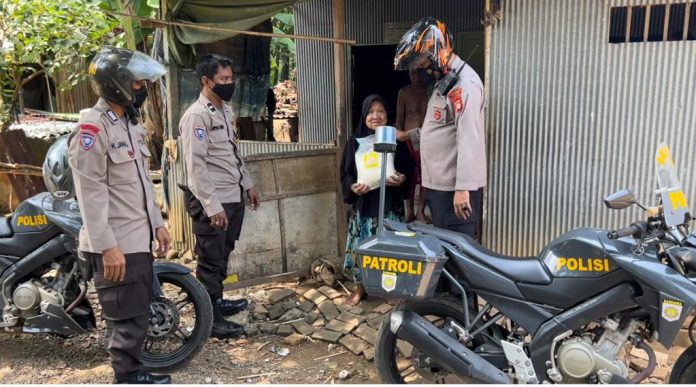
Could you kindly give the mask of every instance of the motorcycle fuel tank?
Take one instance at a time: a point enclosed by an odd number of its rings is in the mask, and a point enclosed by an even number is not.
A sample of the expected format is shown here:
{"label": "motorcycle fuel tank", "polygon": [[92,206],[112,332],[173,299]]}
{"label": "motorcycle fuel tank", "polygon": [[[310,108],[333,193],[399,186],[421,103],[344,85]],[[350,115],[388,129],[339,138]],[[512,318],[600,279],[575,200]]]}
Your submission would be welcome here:
{"label": "motorcycle fuel tank", "polygon": [[599,238],[599,233],[606,233],[606,230],[583,228],[572,231],[551,242],[542,252],[540,256],[541,259],[555,278],[598,278],[617,270],[616,265],[612,263]]}
{"label": "motorcycle fuel tank", "polygon": [[46,192],[34,196],[26,200],[20,204],[12,217],[11,225],[15,233],[30,233],[39,232],[44,230],[51,226],[52,223],[50,222],[42,209],[42,202],[50,199],[50,194]]}

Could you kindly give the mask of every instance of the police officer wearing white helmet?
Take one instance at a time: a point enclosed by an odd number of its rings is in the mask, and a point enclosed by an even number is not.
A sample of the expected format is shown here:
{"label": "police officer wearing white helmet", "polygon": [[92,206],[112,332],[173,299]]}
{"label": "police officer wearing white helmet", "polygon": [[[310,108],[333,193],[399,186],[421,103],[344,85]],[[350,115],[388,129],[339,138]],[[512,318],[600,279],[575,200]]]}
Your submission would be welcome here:
{"label": "police officer wearing white helmet", "polygon": [[146,81],[157,81],[166,71],[163,65],[142,53],[119,48],[105,48],[94,57],[88,69],[100,98],[94,107],[82,112],[77,127],[69,136],[69,164],[72,170],[75,192],[81,211],[83,223],[79,238],[79,249],[81,254],[91,260],[94,271],[94,281],[102,311],[102,316],[108,323],[107,344],[116,383],[161,384],[171,383],[170,375],[155,375],[144,371],[141,360],[142,347],[147,333],[153,271],[153,247],[155,239],[160,251],[166,251],[172,241],[155,202],[154,188],[149,176],[149,160],[151,156],[146,144],[146,131],[138,121],[138,110],[147,96]]}
{"label": "police officer wearing white helmet", "polygon": [[478,233],[479,210],[482,197],[482,189],[486,184],[486,169],[484,107],[484,89],[480,78],[474,70],[454,53],[452,35],[441,21],[431,17],[426,17],[414,25],[402,38],[397,49],[394,62],[396,69],[406,70],[411,65],[417,68],[421,76],[434,84],[434,90],[429,100],[422,128],[408,131],[412,141],[420,141],[422,172],[422,185],[428,189],[428,199],[435,226],[467,234],[473,238],[480,239]]}

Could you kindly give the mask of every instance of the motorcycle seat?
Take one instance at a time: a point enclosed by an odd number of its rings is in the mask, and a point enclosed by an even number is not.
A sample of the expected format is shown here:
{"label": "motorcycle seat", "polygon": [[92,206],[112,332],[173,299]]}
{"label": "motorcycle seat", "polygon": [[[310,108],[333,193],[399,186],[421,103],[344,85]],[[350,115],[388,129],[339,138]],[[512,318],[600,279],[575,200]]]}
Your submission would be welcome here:
{"label": "motorcycle seat", "polygon": [[0,219],[0,238],[8,238],[13,236],[14,232],[11,226],[12,217],[11,216],[7,216],[3,218],[5,219]]}
{"label": "motorcycle seat", "polygon": [[478,244],[474,239],[467,235],[452,231],[433,227],[422,224],[415,223],[409,225],[409,229],[426,234],[431,235],[456,246],[461,252],[500,273],[514,281],[535,284],[541,284],[546,285],[551,283],[552,279],[545,266],[537,257],[518,257],[508,256],[496,253]]}

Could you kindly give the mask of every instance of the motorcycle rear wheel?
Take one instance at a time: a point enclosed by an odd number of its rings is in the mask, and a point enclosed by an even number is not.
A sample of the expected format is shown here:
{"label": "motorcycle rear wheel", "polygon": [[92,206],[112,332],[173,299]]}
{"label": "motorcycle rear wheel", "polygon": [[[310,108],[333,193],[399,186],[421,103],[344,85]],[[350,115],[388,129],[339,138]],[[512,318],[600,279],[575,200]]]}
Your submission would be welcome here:
{"label": "motorcycle rear wheel", "polygon": [[670,376],[669,384],[696,384],[696,346],[692,346],[686,349],[680,356],[675,363]]}
{"label": "motorcycle rear wheel", "polygon": [[151,306],[150,323],[147,336],[143,347],[142,360],[144,366],[147,370],[155,372],[166,372],[181,368],[191,361],[203,348],[210,334],[212,327],[212,305],[209,297],[203,285],[192,274],[172,273],[160,273],[157,277],[164,293],[164,297],[153,299]]}
{"label": "motorcycle rear wheel", "polygon": [[[375,346],[375,362],[381,382],[385,384],[404,384],[408,383],[451,384],[481,383],[471,379],[463,379],[456,376],[443,369],[425,368],[421,366],[418,370],[412,358],[419,352],[414,348],[408,355],[412,355],[410,359],[403,351],[411,346],[391,332],[389,320],[390,313],[381,324],[377,336],[377,342]],[[439,299],[419,302],[410,302],[400,305],[398,309],[411,311],[432,320],[436,317],[441,319],[441,322],[432,322],[437,326],[441,326],[447,318],[457,322],[460,326],[464,326],[464,315],[461,304],[457,304],[446,300]],[[474,313],[469,316],[473,318]]]}

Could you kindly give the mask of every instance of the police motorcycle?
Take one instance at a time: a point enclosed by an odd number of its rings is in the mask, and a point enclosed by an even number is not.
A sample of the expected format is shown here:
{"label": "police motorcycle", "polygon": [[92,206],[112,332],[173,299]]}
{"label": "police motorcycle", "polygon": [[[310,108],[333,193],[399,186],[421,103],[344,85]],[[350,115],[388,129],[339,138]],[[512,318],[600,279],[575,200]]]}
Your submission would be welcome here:
{"label": "police motorcycle", "polygon": [[[11,216],[0,219],[0,314],[0,332],[42,334],[66,337],[88,333],[96,328],[95,312],[87,296],[88,288],[93,273],[90,261],[78,254],[78,237],[82,222],[77,201],[73,198],[68,199],[69,191],[54,191],[40,193],[22,202]],[[182,367],[201,351],[210,333],[212,325],[212,304],[203,285],[191,274],[191,270],[175,263],[155,261],[150,310],[150,323],[142,355],[143,364],[150,371],[161,372],[174,370]],[[72,185],[70,171],[67,164],[67,137],[62,137],[49,149],[43,169],[44,179],[48,188],[66,184]]]}
{"label": "police motorcycle", "polygon": [[[646,210],[647,219],[616,231],[582,228],[571,231],[548,244],[537,257],[507,257],[488,250],[465,235],[420,224],[384,223],[380,217],[380,232],[360,245],[358,255],[363,284],[369,294],[402,301],[383,322],[378,332],[375,360],[382,383],[428,382],[433,383],[638,383],[650,376],[656,366],[656,355],[647,343],[658,342],[669,349],[696,304],[696,234],[689,234],[688,225],[691,218],[669,149],[664,143],[658,147],[656,158],[660,205],[653,208],[643,208],[629,190],[622,190],[604,199],[610,209],[623,209],[635,204]],[[692,345],[676,360],[669,383],[696,383],[696,344],[693,333],[695,318],[688,327]],[[647,368],[637,373],[628,370],[630,351],[647,353]],[[382,153],[391,151],[394,135],[384,127],[377,131]],[[382,193],[386,177],[382,174]]]}

